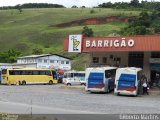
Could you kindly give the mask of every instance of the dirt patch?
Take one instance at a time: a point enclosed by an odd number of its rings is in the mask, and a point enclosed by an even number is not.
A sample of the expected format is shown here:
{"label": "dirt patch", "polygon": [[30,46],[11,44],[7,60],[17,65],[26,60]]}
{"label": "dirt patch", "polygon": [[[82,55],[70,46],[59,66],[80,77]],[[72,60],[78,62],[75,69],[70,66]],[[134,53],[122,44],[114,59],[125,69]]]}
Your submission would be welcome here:
{"label": "dirt patch", "polygon": [[108,17],[98,17],[85,19],[77,20],[63,23],[54,25],[50,25],[50,27],[67,27],[71,26],[84,25],[91,25],[102,24],[114,22],[119,22],[128,23],[129,19],[133,18],[134,17],[130,17],[122,16],[124,17],[120,16],[110,16]]}

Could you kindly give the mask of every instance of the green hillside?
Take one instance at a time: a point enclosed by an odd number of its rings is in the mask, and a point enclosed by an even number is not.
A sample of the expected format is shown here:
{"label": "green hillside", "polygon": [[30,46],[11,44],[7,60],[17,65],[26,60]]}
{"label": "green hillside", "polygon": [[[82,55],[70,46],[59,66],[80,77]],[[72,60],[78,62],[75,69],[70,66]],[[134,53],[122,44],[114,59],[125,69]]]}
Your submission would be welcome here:
{"label": "green hillside", "polygon": [[[55,27],[49,27],[50,25],[54,25],[75,20],[80,20],[80,19],[96,17],[111,16],[115,15],[120,16],[136,16],[140,13],[136,11],[121,10],[109,9],[94,9],[95,13],[91,14],[90,11],[92,9],[86,8],[73,9],[65,8],[49,8],[44,9],[23,9],[23,12],[20,14],[18,10],[0,10],[0,51],[7,51],[10,49],[15,49],[21,52],[23,56],[24,55],[27,55],[32,54],[32,50],[35,48],[42,48],[44,53],[55,53],[69,56],[73,58],[77,58],[73,63],[73,64],[86,62],[88,59],[83,57],[84,56],[89,56],[85,54],[79,55],[65,53],[63,50],[63,39],[70,34],[80,34],[82,30],[83,26],[73,26],[61,28]],[[107,23],[109,24],[93,25],[88,25],[88,27],[93,29],[94,33],[94,36],[106,36],[111,35],[127,25],[124,23]],[[83,62],[82,56],[85,60]],[[79,62],[80,57],[81,58],[81,62]],[[82,69],[83,67],[79,68]]]}

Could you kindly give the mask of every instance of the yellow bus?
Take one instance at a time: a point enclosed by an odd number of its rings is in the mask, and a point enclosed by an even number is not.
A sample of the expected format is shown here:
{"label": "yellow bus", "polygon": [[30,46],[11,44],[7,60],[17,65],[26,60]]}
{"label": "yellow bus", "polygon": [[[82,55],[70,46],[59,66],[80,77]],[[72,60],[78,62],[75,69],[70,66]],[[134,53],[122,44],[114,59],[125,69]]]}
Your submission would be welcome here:
{"label": "yellow bus", "polygon": [[14,84],[15,85],[19,84],[18,85],[35,84],[48,84],[52,85],[53,84],[57,84],[56,76],[56,72],[54,70],[46,69],[30,68],[19,68],[21,69],[15,68],[17,69],[6,69],[2,70],[2,84],[6,84],[10,85]]}

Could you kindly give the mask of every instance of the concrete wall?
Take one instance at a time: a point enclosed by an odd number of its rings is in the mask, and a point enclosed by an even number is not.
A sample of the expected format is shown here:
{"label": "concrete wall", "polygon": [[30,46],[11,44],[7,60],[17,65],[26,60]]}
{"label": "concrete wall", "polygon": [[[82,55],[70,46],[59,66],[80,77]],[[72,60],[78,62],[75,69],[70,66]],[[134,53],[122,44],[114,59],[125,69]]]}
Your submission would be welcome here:
{"label": "concrete wall", "polygon": [[[128,52],[95,52],[97,53],[93,52],[95,53],[91,53],[91,56],[90,63],[92,63],[92,58],[95,57],[99,57],[99,64],[103,64],[103,57],[107,57],[107,65],[113,66],[119,62],[114,61],[114,58],[118,58],[122,59],[121,60],[119,64],[121,66],[127,66],[128,64]],[[110,58],[111,54],[113,57],[113,58]]]}

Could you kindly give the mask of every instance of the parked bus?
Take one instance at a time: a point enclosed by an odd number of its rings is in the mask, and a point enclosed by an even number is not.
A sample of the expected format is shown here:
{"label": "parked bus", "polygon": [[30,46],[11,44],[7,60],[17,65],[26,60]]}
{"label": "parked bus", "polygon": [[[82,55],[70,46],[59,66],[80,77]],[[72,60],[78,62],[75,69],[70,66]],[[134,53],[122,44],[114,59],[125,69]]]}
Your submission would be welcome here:
{"label": "parked bus", "polygon": [[136,96],[138,93],[140,86],[139,88],[140,84],[140,80],[142,76],[142,69],[140,68],[130,67],[126,67],[128,68],[121,68],[117,69],[116,73],[115,84],[114,93],[118,95],[118,94],[127,95],[132,95]]}
{"label": "parked bus", "polygon": [[64,83],[67,85],[85,85],[86,84],[85,79],[85,71],[68,71],[64,73],[63,82]]}
{"label": "parked bus", "polygon": [[18,68],[14,69],[6,69],[2,70],[2,84],[17,84],[21,85],[32,84],[55,84],[57,83],[57,79],[56,81],[55,76],[56,72],[54,70],[46,69],[30,68],[23,68],[19,69]]}
{"label": "parked bus", "polygon": [[113,90],[114,90],[114,83],[116,71],[117,67],[97,67],[93,68],[87,68],[86,71],[86,76],[85,78],[86,82],[86,86],[85,90],[87,91],[94,92],[109,92]]}

